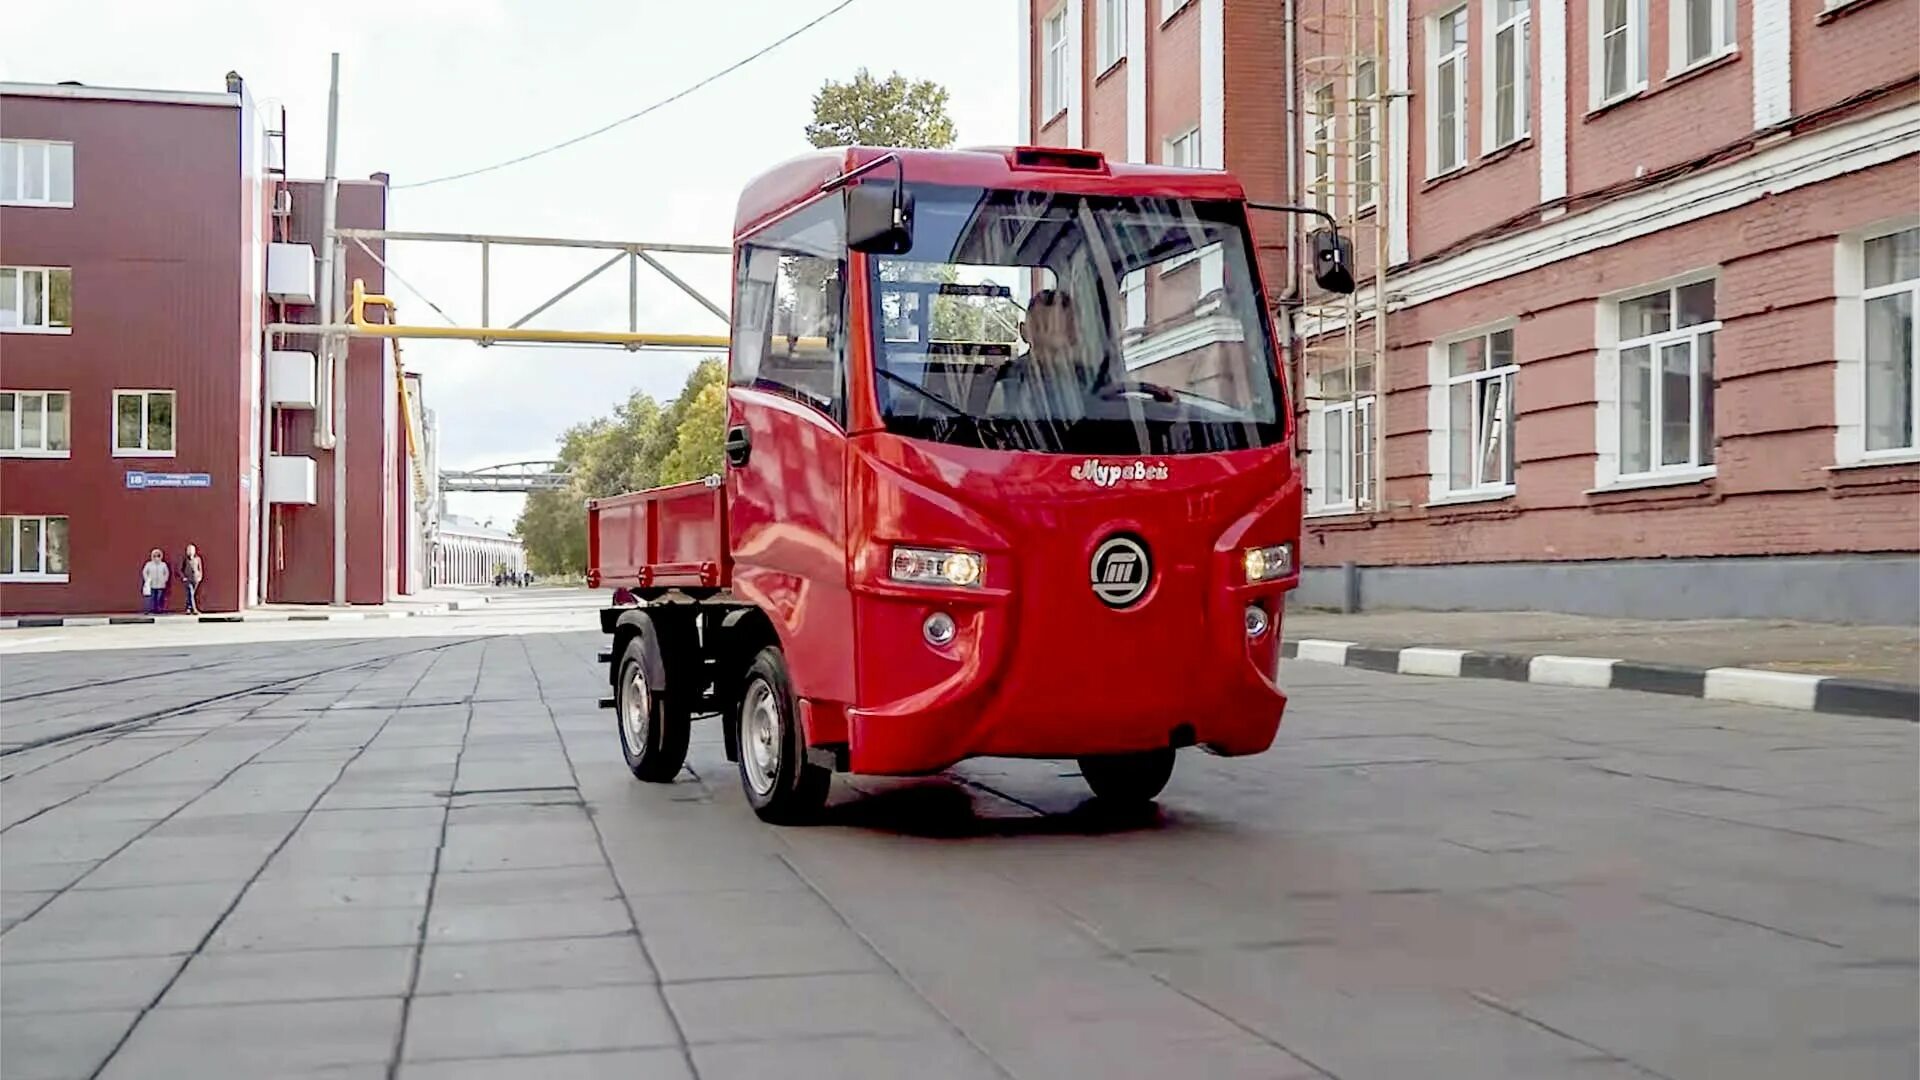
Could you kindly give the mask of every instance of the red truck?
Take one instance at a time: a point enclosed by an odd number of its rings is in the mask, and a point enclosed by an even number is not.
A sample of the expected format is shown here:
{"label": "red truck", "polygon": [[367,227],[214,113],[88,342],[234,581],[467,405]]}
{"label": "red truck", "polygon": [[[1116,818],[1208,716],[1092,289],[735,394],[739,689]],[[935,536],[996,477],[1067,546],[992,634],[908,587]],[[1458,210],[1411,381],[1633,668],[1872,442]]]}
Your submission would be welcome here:
{"label": "red truck", "polygon": [[[1227,173],[1107,162],[1098,152],[1027,147],[960,151],[834,149],[776,166],[746,188],[737,211],[724,476],[589,502],[589,584],[624,594],[600,615],[623,753],[636,778],[670,782],[683,766],[693,717],[718,714],[749,803],[768,822],[799,821],[823,806],[831,773],[931,774],[972,756],[1075,758],[1098,799],[1151,801],[1168,781],[1177,748],[1197,745],[1223,755],[1257,754],[1272,743],[1287,699],[1276,682],[1283,595],[1297,584],[1302,488],[1275,327],[1263,293],[1243,188]],[[1325,228],[1313,234],[1314,275],[1324,289],[1352,291],[1348,242]]]}

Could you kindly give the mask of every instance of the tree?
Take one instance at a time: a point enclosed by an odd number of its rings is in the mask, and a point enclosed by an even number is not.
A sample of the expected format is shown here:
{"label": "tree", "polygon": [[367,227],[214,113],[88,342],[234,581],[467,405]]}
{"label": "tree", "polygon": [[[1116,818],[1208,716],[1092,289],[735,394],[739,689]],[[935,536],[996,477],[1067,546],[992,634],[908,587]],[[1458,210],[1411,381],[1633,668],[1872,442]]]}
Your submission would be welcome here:
{"label": "tree", "polygon": [[[566,490],[529,493],[516,526],[533,569],[542,574],[580,573],[587,565],[585,501],[663,484],[663,466],[684,441],[687,445],[676,468],[697,468],[707,428],[712,427],[712,467],[690,478],[718,470],[720,429],[724,424],[724,368],[719,360],[709,358],[697,365],[677,398],[663,407],[648,394],[636,391],[609,415],[574,425],[562,435],[557,457],[573,476]],[[697,400],[708,390],[722,395],[719,417],[696,412]]]}
{"label": "tree", "polygon": [[660,483],[667,484],[698,480],[722,471],[723,436],[726,416],[725,383],[715,381],[708,384],[693,397],[683,416],[674,447],[661,464]]}
{"label": "tree", "polygon": [[944,149],[952,146],[957,135],[947,111],[949,93],[943,86],[929,80],[910,81],[896,71],[885,80],[877,80],[863,67],[848,84],[828,80],[813,97],[814,120],[806,126],[806,139],[816,147],[855,145]]}

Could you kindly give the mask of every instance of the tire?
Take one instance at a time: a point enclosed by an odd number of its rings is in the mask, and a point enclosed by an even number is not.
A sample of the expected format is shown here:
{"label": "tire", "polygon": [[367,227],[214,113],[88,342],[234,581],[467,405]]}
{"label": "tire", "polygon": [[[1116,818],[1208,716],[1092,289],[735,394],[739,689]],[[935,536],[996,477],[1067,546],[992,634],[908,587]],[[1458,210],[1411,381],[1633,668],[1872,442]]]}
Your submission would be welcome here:
{"label": "tire", "polygon": [[1161,792],[1170,778],[1175,758],[1175,750],[1169,748],[1132,753],[1083,757],[1079,761],[1083,777],[1098,799],[1115,804],[1144,804],[1153,801]]}
{"label": "tire", "polygon": [[774,824],[797,824],[813,818],[826,802],[832,772],[807,761],[805,743],[783,653],[776,646],[762,649],[746,672],[734,717],[739,749],[738,764],[743,790],[752,809],[763,821]]}
{"label": "tire", "polygon": [[635,779],[654,783],[670,783],[677,777],[685,762],[690,738],[691,716],[684,710],[673,706],[667,696],[653,692],[646,684],[641,656],[643,640],[635,636],[627,645],[620,662],[620,676],[615,688],[616,724],[625,760]]}

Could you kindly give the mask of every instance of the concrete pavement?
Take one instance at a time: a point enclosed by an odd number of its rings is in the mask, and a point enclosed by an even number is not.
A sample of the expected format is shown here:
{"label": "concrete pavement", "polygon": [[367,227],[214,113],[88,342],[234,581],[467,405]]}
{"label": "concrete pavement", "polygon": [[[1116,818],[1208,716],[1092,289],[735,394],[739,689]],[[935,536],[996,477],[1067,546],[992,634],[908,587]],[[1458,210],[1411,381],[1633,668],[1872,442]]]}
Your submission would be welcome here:
{"label": "concrete pavement", "polygon": [[[0,718],[74,699],[101,729],[0,756],[0,1072],[7,1077],[1160,1077],[1877,1077],[1915,1074],[1920,981],[1916,784],[1920,750],[1915,724],[1526,684],[1419,679],[1289,662],[1294,705],[1273,751],[1232,761],[1186,751],[1156,812],[1129,820],[1100,811],[1068,764],[983,761],[925,781],[840,779],[824,824],[771,830],[750,815],[712,723],[698,725],[688,770],[672,786],[634,783],[620,761],[593,635],[562,608],[402,621],[407,633],[377,639],[303,638],[127,651],[10,652],[0,659]],[[197,707],[158,675],[91,688],[103,664],[133,673],[205,667],[231,693]]]}

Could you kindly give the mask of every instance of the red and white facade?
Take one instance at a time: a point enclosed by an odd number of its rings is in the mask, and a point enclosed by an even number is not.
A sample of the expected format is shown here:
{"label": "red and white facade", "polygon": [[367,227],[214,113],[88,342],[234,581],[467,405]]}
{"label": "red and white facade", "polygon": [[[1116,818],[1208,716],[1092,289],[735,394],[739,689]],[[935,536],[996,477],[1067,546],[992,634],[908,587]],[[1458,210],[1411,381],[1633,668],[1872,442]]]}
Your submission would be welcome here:
{"label": "red and white facade", "polygon": [[[285,180],[282,147],[236,75],[220,93],[0,83],[0,581],[0,614],[115,613],[141,608],[139,567],[156,547],[177,567],[186,543],[197,545],[206,570],[198,604],[208,612],[232,611],[265,601],[324,603],[333,599],[334,456],[347,455],[348,602],[377,603],[418,586],[424,574],[401,572],[408,559],[425,563],[419,521],[403,505],[410,463],[400,425],[393,354],[378,341],[355,341],[342,369],[348,404],[338,449],[314,444],[315,410],[328,390],[311,342],[267,334],[270,321],[315,321],[319,185]],[[340,224],[384,227],[385,177],[341,184]],[[346,271],[381,290],[381,267],[355,250]]]}
{"label": "red and white facade", "polygon": [[[1034,143],[1085,145],[1128,160],[1186,160],[1188,133],[1198,133],[1197,165],[1234,169],[1255,199],[1321,203],[1386,253],[1385,336],[1360,371],[1330,366],[1309,349],[1293,373],[1310,491],[1303,592],[1310,602],[1400,607],[1567,611],[1648,616],[1777,616],[1839,621],[1920,623],[1920,401],[1914,373],[1920,273],[1920,0],[1122,0],[1024,0],[1022,135]],[[1257,217],[1272,296],[1307,344],[1331,342],[1349,329],[1310,296],[1294,297],[1285,236]],[[1361,243],[1360,320],[1374,309],[1372,243]]]}

